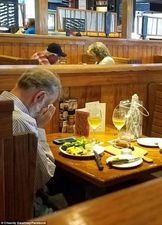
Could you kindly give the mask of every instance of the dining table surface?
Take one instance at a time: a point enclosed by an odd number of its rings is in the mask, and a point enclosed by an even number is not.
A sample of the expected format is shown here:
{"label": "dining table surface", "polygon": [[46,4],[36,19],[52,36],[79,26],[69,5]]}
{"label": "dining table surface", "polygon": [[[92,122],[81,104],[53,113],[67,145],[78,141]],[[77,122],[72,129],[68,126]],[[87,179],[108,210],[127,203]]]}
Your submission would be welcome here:
{"label": "dining table surface", "polygon": [[[106,162],[107,158],[113,156],[106,151],[102,154],[101,161],[103,165],[103,170],[99,170],[93,157],[88,158],[71,156],[65,154],[60,151],[60,146],[53,143],[54,139],[74,136],[76,136],[70,133],[54,133],[50,134],[47,134],[47,141],[51,149],[56,161],[56,166],[59,167],[85,181],[87,181],[99,187],[109,187],[122,182],[128,181],[132,179],[144,176],[144,177],[149,174],[156,171],[160,171],[162,168],[162,155],[160,152],[158,147],[147,147],[141,146],[135,141],[130,144],[135,147],[139,147],[143,150],[147,150],[147,157],[151,158],[153,161],[152,163],[144,161],[139,165],[135,167],[123,169],[109,167]],[[112,145],[109,141],[117,138],[117,130],[111,126],[107,126],[105,132],[95,134],[95,138],[101,142],[103,142],[103,146],[110,146]],[[92,136],[88,137],[91,138]]]}

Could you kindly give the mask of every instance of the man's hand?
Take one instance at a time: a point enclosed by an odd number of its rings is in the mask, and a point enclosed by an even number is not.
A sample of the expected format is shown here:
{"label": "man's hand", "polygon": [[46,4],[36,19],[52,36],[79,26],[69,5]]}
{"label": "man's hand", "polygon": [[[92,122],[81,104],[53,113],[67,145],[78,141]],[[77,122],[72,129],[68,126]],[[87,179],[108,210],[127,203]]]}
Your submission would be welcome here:
{"label": "man's hand", "polygon": [[44,108],[38,113],[36,118],[37,124],[39,128],[44,128],[45,124],[49,122],[54,114],[56,109],[51,103],[48,107]]}

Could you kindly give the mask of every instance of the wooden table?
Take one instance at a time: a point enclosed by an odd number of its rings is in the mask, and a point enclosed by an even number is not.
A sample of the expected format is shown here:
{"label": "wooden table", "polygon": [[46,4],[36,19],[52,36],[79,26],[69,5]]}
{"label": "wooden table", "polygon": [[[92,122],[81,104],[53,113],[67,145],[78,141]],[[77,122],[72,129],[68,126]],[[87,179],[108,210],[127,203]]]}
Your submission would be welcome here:
{"label": "wooden table", "polygon": [[[162,169],[162,156],[160,153],[158,148],[145,148],[148,152],[147,156],[153,159],[155,161],[152,163],[143,162],[140,166],[134,168],[128,169],[123,169],[109,168],[106,164],[106,158],[111,156],[109,153],[105,152],[101,160],[104,166],[103,171],[99,171],[94,158],[83,160],[84,159],[72,158],[66,157],[65,155],[61,154],[59,150],[59,146],[52,143],[54,139],[63,137],[72,136],[71,134],[53,133],[55,134],[48,134],[47,137],[48,142],[55,157],[57,167],[60,167],[69,172],[76,175],[78,177],[91,183],[103,188],[107,187],[136,178],[149,174],[152,172]],[[110,127],[108,127],[105,134],[100,134],[96,135],[96,139],[103,141],[108,144],[107,140],[115,139],[117,134],[116,130]],[[135,142],[134,145],[138,145]]]}
{"label": "wooden table", "polygon": [[51,225],[55,224],[64,225],[71,225],[75,224],[80,225],[118,225],[116,224],[125,225],[145,225],[143,224],[152,225],[161,225],[162,217],[162,203],[161,199],[162,193],[162,177],[142,184],[113,193],[105,195],[96,199],[79,204],[73,206],[59,212],[35,220],[43,223],[41,224],[46,224]]}

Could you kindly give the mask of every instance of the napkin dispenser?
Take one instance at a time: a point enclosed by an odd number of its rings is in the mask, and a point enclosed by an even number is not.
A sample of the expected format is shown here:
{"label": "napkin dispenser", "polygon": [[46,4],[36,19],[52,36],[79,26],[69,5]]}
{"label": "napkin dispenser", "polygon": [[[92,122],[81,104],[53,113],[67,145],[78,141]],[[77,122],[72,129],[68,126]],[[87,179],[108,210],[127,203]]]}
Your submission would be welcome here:
{"label": "napkin dispenser", "polygon": [[83,111],[86,109],[77,109],[75,112],[75,133],[76,135],[85,136],[87,137],[89,134],[89,127],[88,120],[89,112]]}
{"label": "napkin dispenser", "polygon": [[[99,101],[96,101],[92,102],[87,102],[85,105],[85,106],[87,110],[87,111],[91,111],[94,107],[95,110],[96,104],[99,104],[101,112],[101,122],[100,126],[96,128],[96,132],[105,132],[106,116],[106,103],[100,103]],[[92,128],[90,128],[91,133],[92,132]]]}
{"label": "napkin dispenser", "polygon": [[106,103],[101,103],[98,101],[94,101],[96,102],[89,102],[85,104],[85,108],[80,109],[76,109],[75,114],[75,131],[76,135],[87,136],[85,137],[89,136],[89,132],[92,131],[88,123],[88,119],[90,110],[91,110],[96,107],[96,104],[100,104],[101,114],[102,114],[102,118],[100,126],[96,128],[96,131],[101,132],[105,132],[105,128],[106,110]]}

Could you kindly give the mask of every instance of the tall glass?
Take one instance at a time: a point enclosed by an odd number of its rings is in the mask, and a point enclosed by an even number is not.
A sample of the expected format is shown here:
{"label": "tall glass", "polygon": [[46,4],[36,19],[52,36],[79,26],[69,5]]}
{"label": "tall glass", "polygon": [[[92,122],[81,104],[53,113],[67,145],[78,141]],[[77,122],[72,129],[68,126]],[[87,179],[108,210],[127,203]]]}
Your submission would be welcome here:
{"label": "tall glass", "polygon": [[115,127],[117,128],[118,132],[118,140],[120,140],[120,134],[119,136],[120,131],[125,124],[126,122],[126,110],[122,107],[119,105],[114,109],[112,117],[112,121]]}
{"label": "tall glass", "polygon": [[93,131],[93,138],[95,141],[95,133],[96,129],[100,126],[102,120],[102,116],[101,111],[99,103],[96,107],[89,111],[89,113],[88,122]]}

